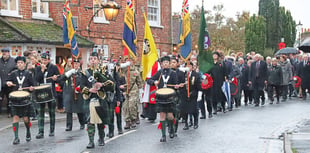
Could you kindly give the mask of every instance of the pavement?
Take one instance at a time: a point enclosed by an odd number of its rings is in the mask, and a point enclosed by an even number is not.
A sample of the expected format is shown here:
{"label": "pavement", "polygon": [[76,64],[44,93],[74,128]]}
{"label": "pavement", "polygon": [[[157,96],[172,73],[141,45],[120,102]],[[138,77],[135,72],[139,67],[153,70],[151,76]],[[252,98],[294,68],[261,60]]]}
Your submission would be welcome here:
{"label": "pavement", "polygon": [[302,122],[298,124],[297,124],[295,129],[286,133],[284,137],[284,143],[285,153],[309,153],[310,151],[310,120],[306,120]]}

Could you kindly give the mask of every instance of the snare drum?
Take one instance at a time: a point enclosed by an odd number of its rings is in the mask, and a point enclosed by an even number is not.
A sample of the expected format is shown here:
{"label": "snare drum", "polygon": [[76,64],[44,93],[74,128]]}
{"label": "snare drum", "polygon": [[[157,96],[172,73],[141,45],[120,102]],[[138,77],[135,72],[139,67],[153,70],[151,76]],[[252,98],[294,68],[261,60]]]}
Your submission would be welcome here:
{"label": "snare drum", "polygon": [[9,99],[10,101],[12,106],[18,106],[16,107],[26,106],[31,104],[30,99],[30,93],[26,91],[14,91],[9,94]]}
{"label": "snare drum", "polygon": [[168,88],[160,88],[162,89],[158,89],[155,93],[155,99],[156,103],[161,104],[168,104],[175,103],[176,99],[176,93],[174,89]]}
{"label": "snare drum", "polygon": [[50,84],[46,84],[33,88],[35,89],[34,92],[34,98],[37,104],[38,103],[44,103],[51,102],[55,100],[53,95],[52,88]]}

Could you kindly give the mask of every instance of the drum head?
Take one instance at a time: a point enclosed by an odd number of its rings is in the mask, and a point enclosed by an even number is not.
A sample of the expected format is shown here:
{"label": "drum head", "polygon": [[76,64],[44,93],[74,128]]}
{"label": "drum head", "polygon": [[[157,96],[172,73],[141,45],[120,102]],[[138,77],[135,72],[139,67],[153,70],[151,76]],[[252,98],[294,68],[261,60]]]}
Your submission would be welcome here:
{"label": "drum head", "polygon": [[44,84],[46,85],[41,85],[37,87],[34,87],[35,90],[43,89],[51,87],[51,85],[49,84]]}
{"label": "drum head", "polygon": [[18,97],[16,98],[21,97],[26,97],[30,95],[30,93],[26,91],[14,91],[10,93],[9,96],[10,97]]}
{"label": "drum head", "polygon": [[160,88],[162,89],[158,89],[156,92],[156,94],[163,95],[169,95],[174,93],[175,92],[174,89],[168,88]]}

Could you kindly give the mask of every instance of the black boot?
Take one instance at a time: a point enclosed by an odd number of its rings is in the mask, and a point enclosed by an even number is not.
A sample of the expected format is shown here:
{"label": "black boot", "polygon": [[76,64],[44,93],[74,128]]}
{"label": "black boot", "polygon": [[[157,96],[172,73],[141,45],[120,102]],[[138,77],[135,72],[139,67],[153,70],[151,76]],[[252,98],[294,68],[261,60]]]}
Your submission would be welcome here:
{"label": "black boot", "polygon": [[89,149],[91,149],[95,147],[94,143],[93,142],[89,142],[89,143],[86,148]]}
{"label": "black boot", "polygon": [[29,122],[24,122],[26,129],[26,140],[27,142],[31,141],[31,135],[30,131],[31,123]]}
{"label": "black boot", "polygon": [[65,131],[72,131],[72,113],[67,113],[66,116],[67,114],[66,118],[67,116],[66,121],[66,127]]}
{"label": "black boot", "polygon": [[19,138],[15,138],[13,141],[13,145],[16,145],[20,143],[20,139]]}
{"label": "black boot", "polygon": [[170,138],[174,138],[174,131],[175,133],[174,128],[173,120],[168,120],[169,132],[169,136]]}
{"label": "black boot", "polygon": [[185,127],[184,125],[183,130],[188,130],[189,128],[188,123],[185,123]]}
{"label": "black boot", "polygon": [[166,136],[162,136],[162,139],[161,137],[160,142],[166,142]]}
{"label": "black boot", "polygon": [[40,139],[44,138],[44,134],[41,132],[40,132],[36,135],[36,139]]}

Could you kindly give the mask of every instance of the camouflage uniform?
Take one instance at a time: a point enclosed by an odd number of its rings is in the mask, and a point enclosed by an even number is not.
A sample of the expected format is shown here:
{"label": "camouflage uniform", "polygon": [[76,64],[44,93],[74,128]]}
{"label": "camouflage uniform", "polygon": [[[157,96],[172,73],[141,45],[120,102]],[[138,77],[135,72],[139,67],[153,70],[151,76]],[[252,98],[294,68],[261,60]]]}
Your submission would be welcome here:
{"label": "camouflage uniform", "polygon": [[125,75],[127,83],[126,90],[125,90],[126,92],[128,87],[128,93],[126,94],[126,98],[124,103],[123,104],[123,108],[124,116],[126,123],[125,129],[129,129],[131,127],[130,126],[134,128],[135,127],[138,115],[138,109],[139,93],[139,89],[142,88],[142,79],[140,74],[138,70],[135,66],[130,66],[129,76],[129,80],[127,75],[128,67],[125,71]]}

